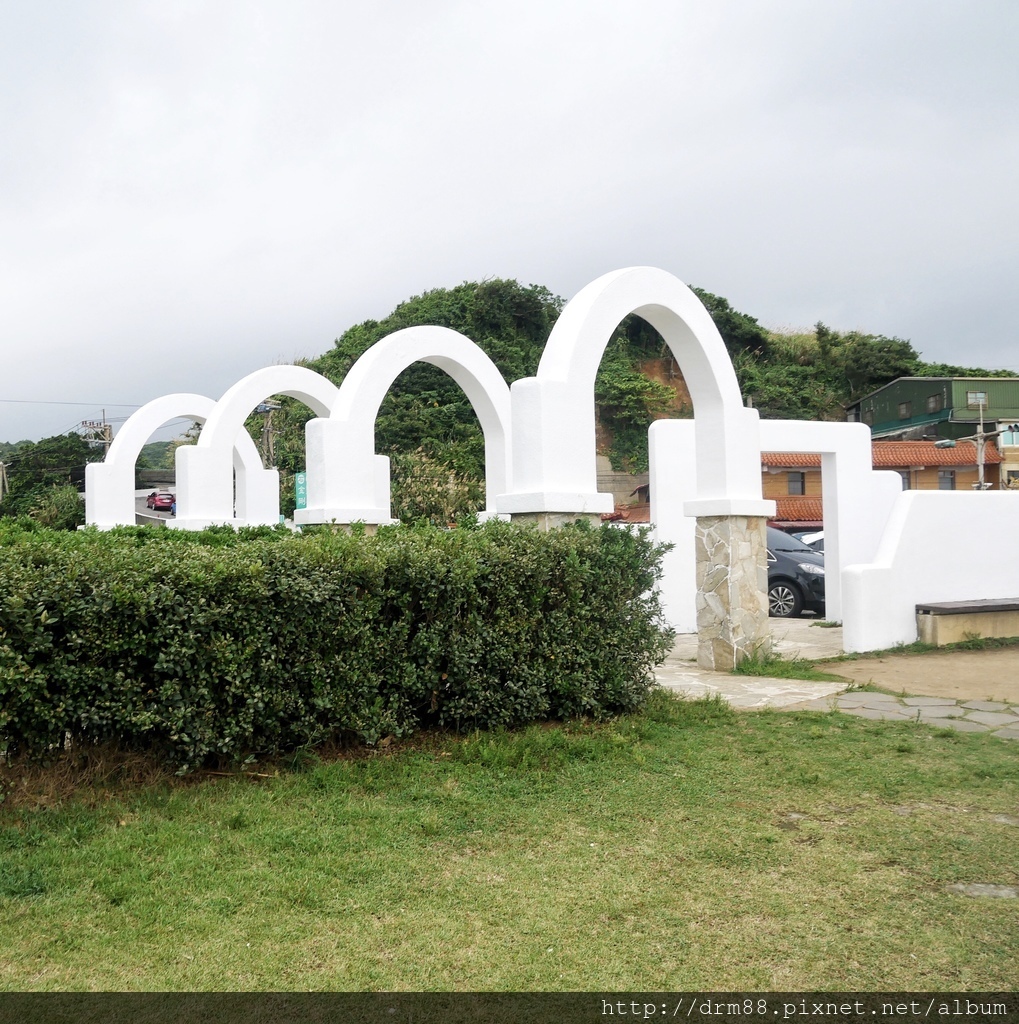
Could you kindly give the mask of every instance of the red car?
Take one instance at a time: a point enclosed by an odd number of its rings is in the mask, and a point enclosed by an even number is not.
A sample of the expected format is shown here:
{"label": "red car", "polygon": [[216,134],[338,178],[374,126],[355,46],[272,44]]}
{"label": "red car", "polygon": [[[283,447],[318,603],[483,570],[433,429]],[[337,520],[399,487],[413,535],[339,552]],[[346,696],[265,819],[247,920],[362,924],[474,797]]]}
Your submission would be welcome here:
{"label": "red car", "polygon": [[147,497],[147,507],[155,511],[170,511],[175,503],[175,495],[168,492],[154,492]]}

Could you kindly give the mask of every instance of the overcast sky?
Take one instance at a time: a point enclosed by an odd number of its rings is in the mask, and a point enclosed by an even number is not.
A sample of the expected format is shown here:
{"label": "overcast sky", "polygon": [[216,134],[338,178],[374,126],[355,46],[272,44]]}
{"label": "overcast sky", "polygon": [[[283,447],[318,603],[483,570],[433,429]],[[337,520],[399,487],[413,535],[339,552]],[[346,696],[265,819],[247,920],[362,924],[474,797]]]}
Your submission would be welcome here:
{"label": "overcast sky", "polygon": [[33,439],[70,430],[81,418],[126,416],[137,405],[175,390],[217,397],[244,374],[265,365],[323,353],[346,328],[427,289],[494,276],[542,284],[567,298],[603,272],[630,265],[655,265],[719,294],[771,327],[808,327],[815,322],[908,338],[926,358],[1019,371],[1014,288],[1019,242],[1019,8],[1015,0],[697,0],[349,3],[344,0],[85,0],[41,3],[0,0],[0,440]]}

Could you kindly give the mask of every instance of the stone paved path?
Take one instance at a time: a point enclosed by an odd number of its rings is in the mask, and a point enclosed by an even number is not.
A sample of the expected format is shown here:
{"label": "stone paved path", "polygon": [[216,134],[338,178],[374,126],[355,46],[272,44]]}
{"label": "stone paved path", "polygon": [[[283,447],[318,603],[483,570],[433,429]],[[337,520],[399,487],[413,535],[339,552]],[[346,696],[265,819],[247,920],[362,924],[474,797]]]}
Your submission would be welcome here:
{"label": "stone paved path", "polygon": [[[690,698],[719,695],[735,707],[749,709],[767,708],[833,710],[862,717],[881,720],[926,722],[957,731],[993,733],[1001,738],[1019,740],[1019,700],[1016,696],[1019,673],[1019,650],[885,657],[876,660],[823,664],[823,660],[841,652],[841,629],[816,627],[809,618],[795,620],[772,620],[773,640],[777,653],[819,662],[818,669],[857,677],[860,683],[879,681],[889,689],[899,690],[899,695],[858,690],[845,692],[851,681],[820,683],[798,680],[732,675],[702,670],[696,666],[696,635],[680,635],[671,654],[656,671],[658,684]],[[1001,690],[1001,700],[986,699],[990,689]]]}
{"label": "stone paved path", "polygon": [[874,692],[855,691],[802,702],[790,707],[819,710],[837,710],[843,713],[876,720],[915,721],[964,732],[991,732],[1002,738],[1019,740],[1019,705],[983,700],[959,701],[950,698],[918,696],[899,696]]}

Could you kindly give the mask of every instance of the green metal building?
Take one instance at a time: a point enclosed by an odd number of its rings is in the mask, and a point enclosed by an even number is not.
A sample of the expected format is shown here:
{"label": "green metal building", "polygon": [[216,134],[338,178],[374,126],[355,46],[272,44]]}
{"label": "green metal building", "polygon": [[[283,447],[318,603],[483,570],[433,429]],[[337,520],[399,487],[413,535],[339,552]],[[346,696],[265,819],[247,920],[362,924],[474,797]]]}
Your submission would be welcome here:
{"label": "green metal building", "polygon": [[993,430],[993,423],[1019,421],[1019,378],[902,377],[864,397],[847,409],[847,418],[851,421],[864,422],[870,426],[874,437],[888,439],[959,438],[976,432],[982,411],[985,428]]}

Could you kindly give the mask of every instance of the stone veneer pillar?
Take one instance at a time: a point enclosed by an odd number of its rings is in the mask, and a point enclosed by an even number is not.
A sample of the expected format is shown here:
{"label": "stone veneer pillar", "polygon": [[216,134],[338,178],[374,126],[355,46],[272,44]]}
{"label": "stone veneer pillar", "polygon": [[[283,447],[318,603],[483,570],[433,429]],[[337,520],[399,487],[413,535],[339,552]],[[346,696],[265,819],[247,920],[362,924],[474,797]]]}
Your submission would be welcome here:
{"label": "stone veneer pillar", "polygon": [[696,522],[696,601],[699,667],[717,671],[730,671],[746,657],[756,652],[766,656],[771,650],[767,592],[767,551],[766,518],[759,516],[700,516]]}

